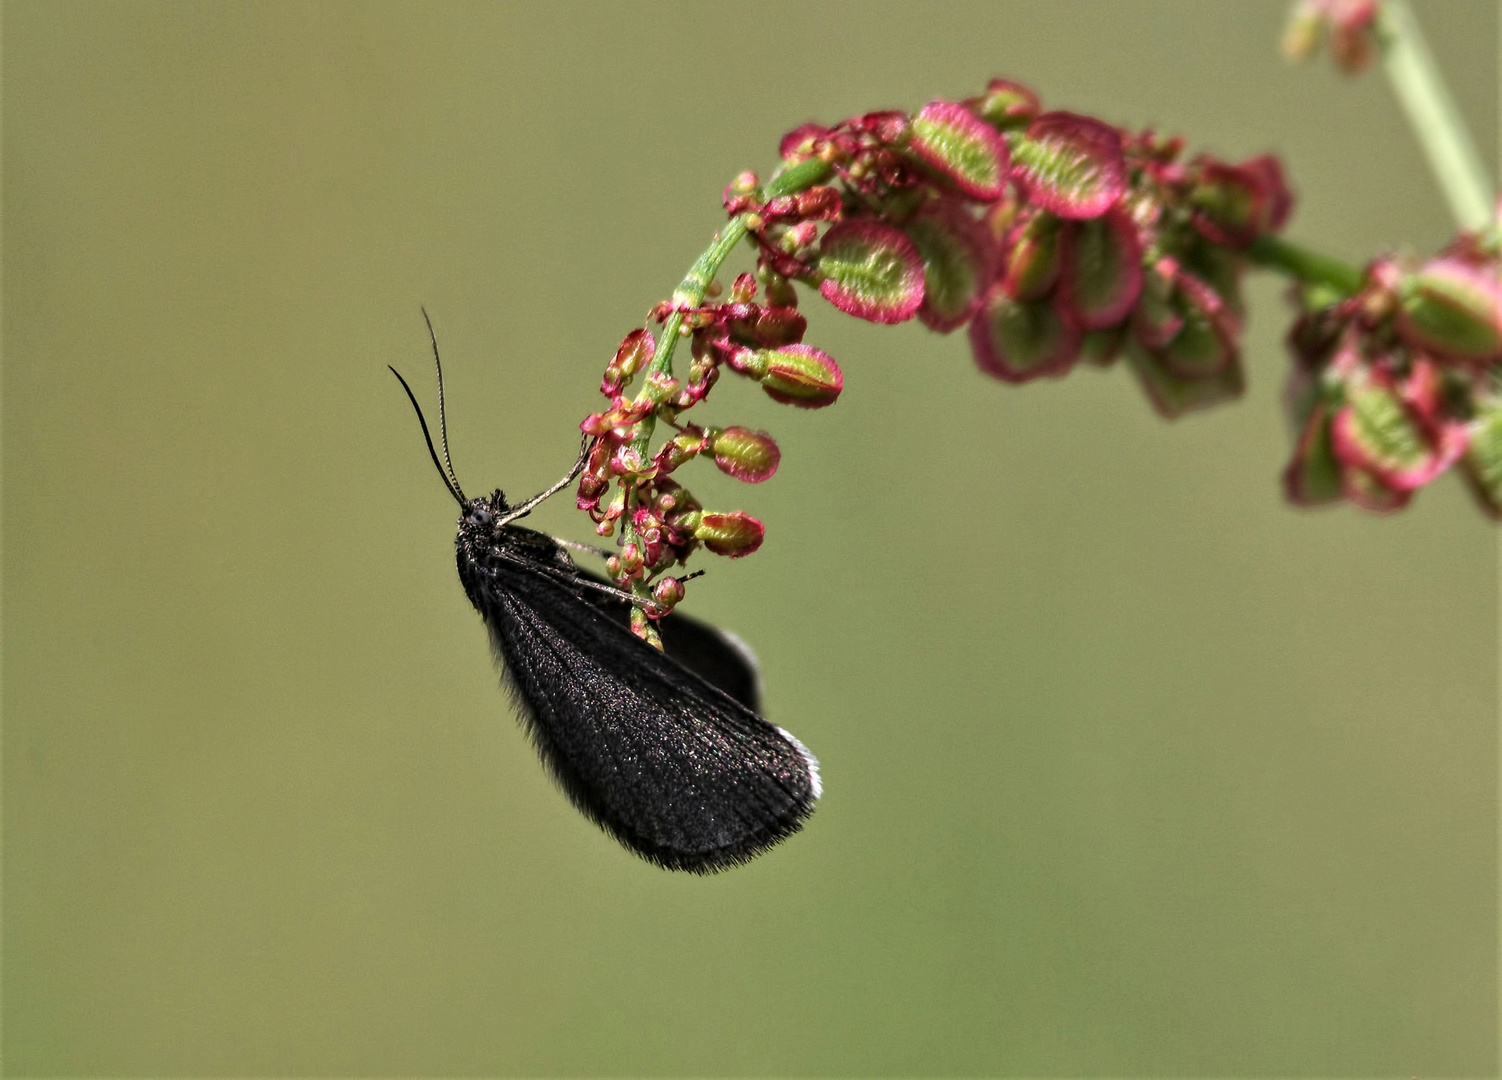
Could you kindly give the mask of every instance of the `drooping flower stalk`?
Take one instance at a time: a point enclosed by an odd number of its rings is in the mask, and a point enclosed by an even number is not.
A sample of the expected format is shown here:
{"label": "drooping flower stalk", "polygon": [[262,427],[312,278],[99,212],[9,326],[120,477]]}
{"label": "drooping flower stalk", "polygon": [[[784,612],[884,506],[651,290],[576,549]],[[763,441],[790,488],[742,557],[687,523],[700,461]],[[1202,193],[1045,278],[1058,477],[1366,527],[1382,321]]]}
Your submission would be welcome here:
{"label": "drooping flower stalk", "polygon": [[[773,400],[805,409],[837,402],[845,378],[834,358],[802,340],[807,327],[794,282],[816,292],[838,310],[881,325],[918,319],[940,334],[966,327],[975,362],[984,373],[1014,384],[1064,375],[1081,361],[1104,368],[1123,355],[1152,405],[1170,419],[1239,396],[1246,382],[1239,353],[1244,319],[1240,280],[1247,265],[1272,269],[1296,281],[1307,312],[1297,331],[1296,397],[1302,436],[1287,482],[1290,499],[1304,504],[1342,495],[1368,508],[1389,509],[1463,458],[1490,506],[1502,507],[1502,407],[1493,407],[1502,323],[1497,311],[1496,242],[1472,235],[1444,257],[1414,271],[1391,260],[1360,270],[1279,238],[1294,204],[1279,162],[1269,155],[1234,164],[1203,153],[1187,158],[1179,138],[1125,130],[1077,113],[1043,110],[1036,93],[1000,78],[965,102],[931,102],[915,113],[877,111],[826,126],[805,123],[781,140],[782,168],[764,185],[744,172],[722,194],[729,220],[672,295],[650,312],[660,331],[632,330],[607,366],[600,386],[610,405],[580,425],[595,441],[576,500],[603,536],[620,536],[608,569],[642,601],[632,625],[655,643],[653,622],[683,597],[682,581],[670,573],[700,548],[737,558],[760,548],[765,528],[748,512],[707,510],[674,475],[693,458],[707,456],[724,474],[755,484],[775,474],[781,453],[767,432],[684,421],[726,372],[755,381]],[[739,274],[725,297],[715,275],[743,240],[756,251],[756,272]],[[691,342],[691,360],[681,378],[673,363],[682,338]],[[662,424],[673,430],[651,449]]]}

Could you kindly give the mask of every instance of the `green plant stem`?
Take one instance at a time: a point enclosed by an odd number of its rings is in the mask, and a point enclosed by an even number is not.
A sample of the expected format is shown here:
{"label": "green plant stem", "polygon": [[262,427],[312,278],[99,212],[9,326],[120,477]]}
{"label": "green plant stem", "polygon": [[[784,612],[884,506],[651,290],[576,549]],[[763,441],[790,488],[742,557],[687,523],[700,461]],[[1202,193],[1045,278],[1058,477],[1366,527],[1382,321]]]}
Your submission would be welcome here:
{"label": "green plant stem", "polygon": [[1496,191],[1456,105],[1425,42],[1414,14],[1406,0],[1383,0],[1377,29],[1384,69],[1446,197],[1455,220],[1463,228],[1479,230],[1494,222]]}
{"label": "green plant stem", "polygon": [[[701,305],[708,288],[728,255],[750,230],[752,212],[747,212],[736,217],[717,233],[710,245],[698,258],[673,294],[672,303],[679,308],[692,308]],[[781,170],[762,187],[762,202],[803,191],[827,177],[831,169],[827,162],[813,158]],[[682,333],[684,318],[682,311],[676,311],[668,316],[657,339],[654,357],[643,374],[643,394],[649,393],[652,375],[671,375],[673,356]],[[655,427],[656,413],[650,413],[636,424],[632,447],[645,458]],[[634,485],[627,492],[626,513],[622,523],[623,538],[633,538],[636,532],[630,520],[637,494]],[[647,595],[645,581],[638,581],[632,590],[643,597]]]}
{"label": "green plant stem", "polygon": [[[707,290],[725,259],[749,230],[750,213],[738,215],[717,233],[708,249],[698,258],[673,294],[672,301],[676,306],[693,308],[702,304]],[[809,159],[775,174],[762,189],[763,202],[797,193],[815,185],[830,173],[830,164],[818,159]],[[644,373],[644,379],[655,374],[671,374],[673,357],[685,318],[680,311],[668,316],[658,337],[654,358]],[[645,453],[655,426],[655,417],[650,415],[639,423],[633,444],[639,453]]]}
{"label": "green plant stem", "polygon": [[1284,274],[1307,284],[1325,285],[1349,296],[1360,290],[1364,276],[1362,270],[1336,259],[1309,250],[1271,235],[1265,234],[1253,241],[1246,253],[1252,263]]}

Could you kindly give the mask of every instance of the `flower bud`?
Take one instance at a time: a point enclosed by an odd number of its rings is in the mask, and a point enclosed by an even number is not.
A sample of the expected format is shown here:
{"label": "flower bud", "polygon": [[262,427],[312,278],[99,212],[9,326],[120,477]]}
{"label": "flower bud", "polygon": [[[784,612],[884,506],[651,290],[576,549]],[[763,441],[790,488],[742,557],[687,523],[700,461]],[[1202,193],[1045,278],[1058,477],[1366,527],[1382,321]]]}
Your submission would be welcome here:
{"label": "flower bud", "polygon": [[1003,79],[992,79],[984,95],[965,102],[976,114],[1001,131],[1016,129],[1026,126],[1039,112],[1039,99],[1035,93],[1023,85]]}
{"label": "flower bud", "polygon": [[665,607],[670,608],[681,602],[686,593],[685,587],[679,579],[669,576],[659,580],[653,588],[653,597],[657,602]]}
{"label": "flower bud", "polygon": [[789,228],[782,241],[782,248],[787,254],[796,255],[809,249],[818,238],[818,224],[813,221],[803,221]]}
{"label": "flower bud", "polygon": [[709,432],[709,442],[716,466],[726,474],[748,483],[759,483],[771,478],[777,470],[780,460],[780,450],[769,433],[733,426],[722,430]]}
{"label": "flower bud", "polygon": [[1195,228],[1213,243],[1244,249],[1262,233],[1277,231],[1285,223],[1292,206],[1292,196],[1284,180],[1280,162],[1270,154],[1237,165],[1211,160],[1199,163],[1197,179],[1190,196]]}
{"label": "flower bud", "polygon": [[729,299],[730,303],[748,303],[754,301],[757,291],[757,286],[754,276],[748,272],[738,275],[732,285]]}
{"label": "flower bud", "polygon": [[727,194],[733,194],[744,195],[753,193],[758,186],[759,180],[756,173],[749,171],[741,171],[726,188]]}
{"label": "flower bud", "polygon": [[1472,267],[1453,259],[1439,259],[1429,263],[1400,284],[1401,305],[1398,323],[1400,333],[1410,344],[1460,360],[1483,361],[1502,355],[1502,285],[1495,272]]}
{"label": "flower bud", "polygon": [[656,406],[665,402],[675,394],[682,384],[678,379],[664,372],[652,372],[648,377],[641,396]]}
{"label": "flower bud", "polygon": [[632,605],[630,615],[630,622],[632,633],[657,648],[661,648],[660,638],[655,627],[651,624],[649,613],[640,606]]}
{"label": "flower bud", "polygon": [[834,359],[820,350],[804,344],[794,344],[775,350],[763,350],[752,354],[764,371],[758,378],[767,394],[777,401],[805,408],[825,407],[836,401],[843,387],[843,376]]}
{"label": "flower bud", "polygon": [[697,427],[677,435],[668,441],[657,454],[655,459],[660,470],[659,475],[672,472],[702,452],[706,448],[704,437],[698,433]]}
{"label": "flower bud", "polygon": [[773,221],[797,216],[798,205],[796,197],[791,195],[782,195],[773,199],[764,206],[764,214],[767,219]]}
{"label": "flower bud", "polygon": [[611,364],[624,378],[628,379],[652,360],[655,354],[655,340],[647,329],[641,328],[631,332],[623,339]]}
{"label": "flower bud", "polygon": [[796,309],[798,301],[797,294],[792,282],[786,277],[768,270],[762,277],[763,284],[765,288],[767,303],[772,306]]}
{"label": "flower bud", "polygon": [[835,220],[841,212],[842,200],[838,189],[826,186],[817,186],[800,193],[797,197],[797,215],[805,220]]}
{"label": "flower bud", "polygon": [[796,162],[814,153],[820,143],[830,135],[828,129],[813,123],[806,123],[783,136],[779,149],[781,158],[787,161]]}
{"label": "flower bud", "polygon": [[1301,60],[1310,57],[1320,46],[1324,33],[1324,16],[1315,0],[1299,0],[1290,12],[1281,41],[1281,51],[1288,60]]}
{"label": "flower bud", "polygon": [[1355,74],[1367,69],[1379,51],[1377,31],[1378,0],[1342,0],[1331,5],[1328,12],[1331,56],[1337,67],[1346,74]]}
{"label": "flower bud", "polygon": [[900,145],[909,138],[910,120],[906,113],[896,110],[878,110],[854,119],[849,123],[853,128],[872,134],[884,145]]}
{"label": "flower bud", "polygon": [[727,512],[704,512],[697,515],[698,519],[692,530],[694,537],[703,543],[711,552],[733,558],[749,555],[760,547],[764,537],[764,527],[759,520],[742,511]]}

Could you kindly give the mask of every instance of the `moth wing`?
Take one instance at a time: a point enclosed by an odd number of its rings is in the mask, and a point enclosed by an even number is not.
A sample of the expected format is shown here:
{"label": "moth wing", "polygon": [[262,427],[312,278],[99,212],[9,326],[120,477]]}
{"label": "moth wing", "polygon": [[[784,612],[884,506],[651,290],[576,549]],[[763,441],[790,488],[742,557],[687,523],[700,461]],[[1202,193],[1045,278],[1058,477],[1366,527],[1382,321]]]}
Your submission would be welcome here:
{"label": "moth wing", "polygon": [[[734,634],[675,610],[657,624],[666,654],[732,697],[753,712],[761,712],[761,678],[758,662],[750,647]],[[607,593],[590,590],[587,598],[601,611],[623,628],[629,628],[631,603]],[[575,569],[576,575],[603,585],[611,584],[583,569]]]}
{"label": "moth wing", "polygon": [[486,584],[481,611],[540,755],[576,806],[630,849],[664,867],[706,873],[743,862],[799,829],[821,793],[816,761],[797,740],[675,660],[642,641],[554,576],[522,566],[497,566],[495,585]]}
{"label": "moth wing", "polygon": [[730,631],[703,622],[675,610],[659,623],[659,632],[667,654],[754,712],[761,712],[762,683],[758,662],[750,647]]}

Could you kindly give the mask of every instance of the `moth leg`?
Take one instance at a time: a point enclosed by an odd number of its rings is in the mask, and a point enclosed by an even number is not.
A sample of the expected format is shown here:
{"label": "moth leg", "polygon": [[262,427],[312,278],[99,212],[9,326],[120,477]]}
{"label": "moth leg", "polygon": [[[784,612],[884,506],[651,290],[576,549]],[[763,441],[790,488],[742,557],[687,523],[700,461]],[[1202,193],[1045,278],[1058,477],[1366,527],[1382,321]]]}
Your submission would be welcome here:
{"label": "moth leg", "polygon": [[506,525],[528,514],[544,501],[570,484],[581,474],[586,464],[594,442],[594,436],[585,435],[578,459],[566,475],[550,487],[515,507],[506,515],[497,521],[497,527]]}
{"label": "moth leg", "polygon": [[562,546],[603,559],[609,558],[614,552],[609,549],[587,544],[556,536],[549,537]]}
{"label": "moth leg", "polygon": [[573,573],[547,566],[528,560],[511,557],[503,552],[492,553],[502,561],[509,562],[519,566],[545,574],[567,585],[588,588],[611,595],[637,606],[646,606],[654,602],[647,598],[640,597],[629,591]]}

